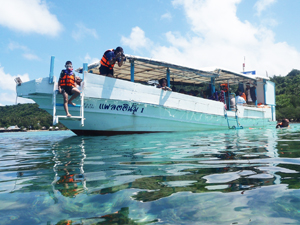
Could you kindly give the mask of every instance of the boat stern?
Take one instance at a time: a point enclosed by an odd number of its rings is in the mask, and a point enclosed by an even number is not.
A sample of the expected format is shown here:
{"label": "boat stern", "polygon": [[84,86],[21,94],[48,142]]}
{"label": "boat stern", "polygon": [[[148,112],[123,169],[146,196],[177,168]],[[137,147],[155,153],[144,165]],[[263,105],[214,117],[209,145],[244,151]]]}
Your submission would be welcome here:
{"label": "boat stern", "polygon": [[22,83],[17,84],[16,88],[17,96],[18,97],[26,98],[32,100],[38,104],[40,108],[46,109],[52,109],[52,100],[53,92],[57,85],[56,83],[49,83],[49,77],[45,77],[47,78],[41,78]]}
{"label": "boat stern", "polygon": [[47,78],[41,78],[37,79],[22,83],[17,84],[16,88],[17,96],[20,97],[32,99],[34,98],[32,97],[36,95],[51,94],[52,96],[54,88],[54,83],[49,83],[49,77],[45,77]]}

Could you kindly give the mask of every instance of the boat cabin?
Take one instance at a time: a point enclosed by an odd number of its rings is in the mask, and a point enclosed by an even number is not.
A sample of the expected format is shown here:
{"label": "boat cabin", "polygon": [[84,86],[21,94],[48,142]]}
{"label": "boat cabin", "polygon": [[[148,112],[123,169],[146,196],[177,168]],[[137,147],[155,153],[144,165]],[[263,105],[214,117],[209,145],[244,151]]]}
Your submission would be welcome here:
{"label": "boat cabin", "polygon": [[[253,107],[271,107],[275,118],[275,87],[273,82],[269,81],[269,77],[262,77],[255,75],[250,75],[219,68],[211,68],[201,69],[189,67],[137,56],[126,55],[126,60],[122,67],[114,66],[114,77],[120,79],[143,84],[155,86],[161,78],[167,78],[167,86],[172,88],[176,92],[192,95],[199,97],[218,100],[212,97],[223,90],[226,107],[227,110],[232,110],[236,107],[230,106],[230,95],[236,96],[238,94],[238,90],[246,91],[247,86],[254,87],[256,99],[252,104],[246,104],[246,106]],[[83,69],[89,73],[96,74],[100,74],[99,71],[100,63],[95,63],[87,66]],[[80,68],[75,71],[82,73],[83,68]]]}

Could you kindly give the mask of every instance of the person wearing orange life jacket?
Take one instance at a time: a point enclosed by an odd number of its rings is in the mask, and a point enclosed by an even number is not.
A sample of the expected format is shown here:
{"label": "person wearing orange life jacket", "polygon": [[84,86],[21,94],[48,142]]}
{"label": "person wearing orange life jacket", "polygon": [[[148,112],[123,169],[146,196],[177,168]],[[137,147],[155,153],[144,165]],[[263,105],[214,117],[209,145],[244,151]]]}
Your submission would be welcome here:
{"label": "person wearing orange life jacket", "polygon": [[121,67],[126,59],[122,47],[118,47],[115,49],[110,49],[104,52],[104,54],[100,61],[101,67],[100,65],[99,71],[101,76],[102,75],[112,77],[113,77],[114,73],[113,68],[116,62],[117,62],[119,67]]}
{"label": "person wearing orange life jacket", "polygon": [[[72,63],[71,61],[67,61],[65,65],[65,67],[66,69],[61,71],[60,77],[58,83],[58,89],[59,93],[62,93],[64,98],[64,108],[68,117],[69,117],[73,116],[69,113],[68,107],[68,104],[75,105],[77,104],[71,102],[76,98],[76,97],[80,95],[80,91],[76,88],[75,79],[75,75],[73,72],[73,68]],[[71,95],[73,96],[69,99],[68,100],[69,95]]]}

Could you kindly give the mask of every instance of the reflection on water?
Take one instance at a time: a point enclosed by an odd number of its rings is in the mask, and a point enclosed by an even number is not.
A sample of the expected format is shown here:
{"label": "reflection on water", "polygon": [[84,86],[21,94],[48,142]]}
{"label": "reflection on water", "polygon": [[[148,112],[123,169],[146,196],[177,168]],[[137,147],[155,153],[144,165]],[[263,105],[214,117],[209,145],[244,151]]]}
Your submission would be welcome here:
{"label": "reflection on water", "polygon": [[290,129],[260,129],[214,132],[197,132],[131,135],[104,137],[78,137],[69,132],[41,132],[0,134],[0,213],[2,224],[262,224],[273,223],[278,224],[289,223],[300,224],[299,165],[300,125],[296,124]]}

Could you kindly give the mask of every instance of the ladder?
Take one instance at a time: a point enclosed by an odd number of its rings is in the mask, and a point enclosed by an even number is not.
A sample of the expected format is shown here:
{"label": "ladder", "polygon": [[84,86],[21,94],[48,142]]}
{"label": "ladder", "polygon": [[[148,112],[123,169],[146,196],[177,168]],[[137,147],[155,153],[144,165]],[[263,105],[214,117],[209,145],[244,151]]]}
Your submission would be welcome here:
{"label": "ladder", "polygon": [[[231,129],[243,129],[243,126],[241,126],[238,120],[237,109],[237,105],[235,108],[235,116],[233,118],[229,118],[227,114],[227,112],[224,108],[224,113],[225,119],[227,119],[228,128]],[[235,125],[231,126],[230,125],[229,121],[233,121],[236,123],[236,127]]]}
{"label": "ladder", "polygon": [[80,105],[78,105],[74,106],[69,104],[68,106],[69,108],[72,107],[80,108],[80,116],[74,116],[68,117],[65,115],[56,115],[56,107],[58,106],[62,106],[63,108],[63,104],[57,104],[56,101],[57,93],[58,95],[58,90],[55,89],[56,85],[54,85],[53,98],[53,125],[56,125],[59,121],[59,119],[73,120],[77,120],[80,121],[80,126],[84,126],[84,119],[85,121],[84,114],[84,94],[82,90],[79,97],[81,102]]}

